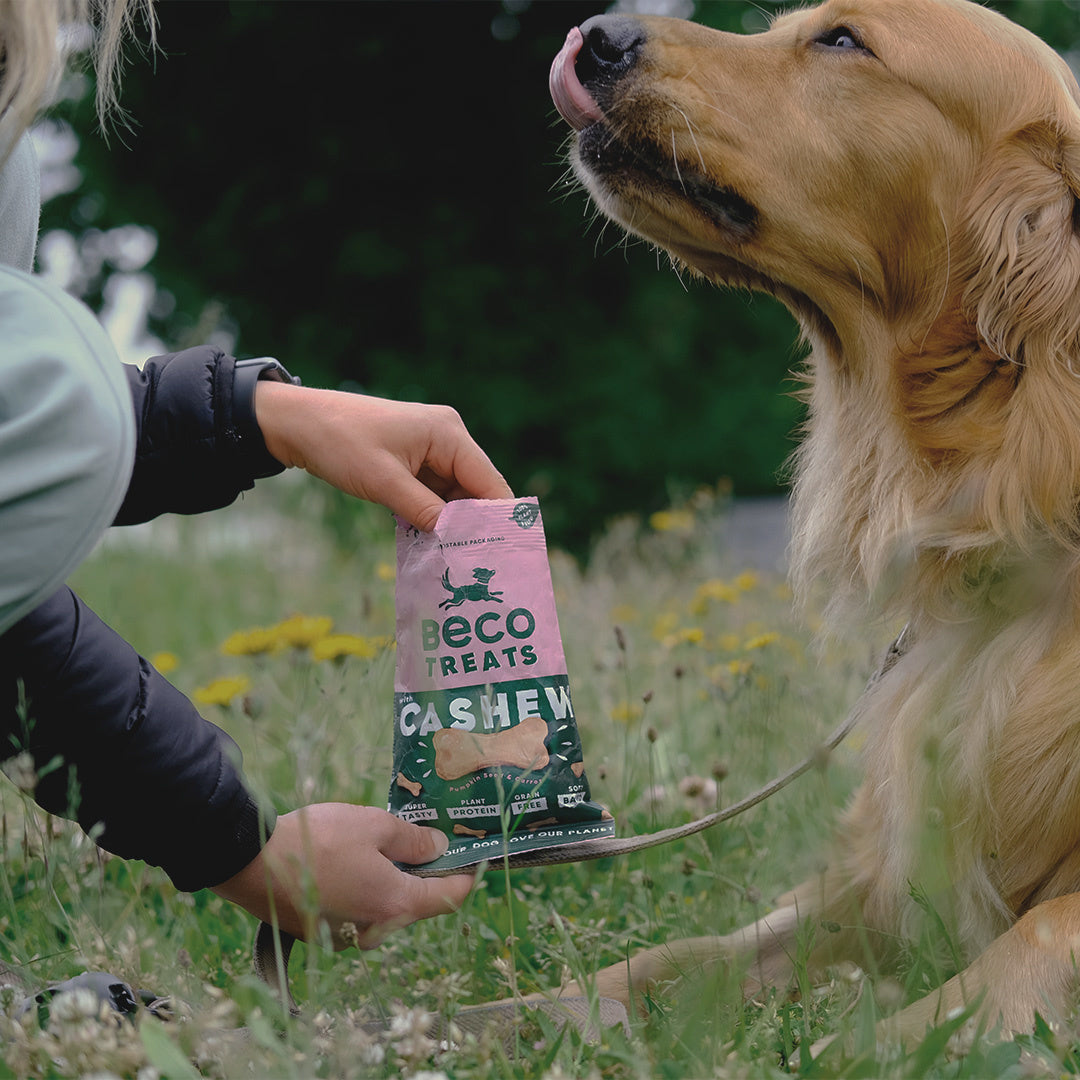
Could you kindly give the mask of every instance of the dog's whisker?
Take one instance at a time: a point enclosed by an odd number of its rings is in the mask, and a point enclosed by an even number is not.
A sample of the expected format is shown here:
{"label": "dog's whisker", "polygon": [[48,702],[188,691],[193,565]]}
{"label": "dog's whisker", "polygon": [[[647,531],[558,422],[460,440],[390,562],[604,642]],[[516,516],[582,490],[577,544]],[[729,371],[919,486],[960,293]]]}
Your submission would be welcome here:
{"label": "dog's whisker", "polygon": [[752,125],[742,120],[734,114],[706,101],[701,102],[702,107],[714,112],[748,130],[752,130]]}
{"label": "dog's whisker", "polygon": [[[694,128],[686,114],[683,110],[675,106],[676,111],[682,116],[687,128],[692,142],[697,153],[703,176],[707,176],[708,172],[702,152],[694,131]],[[674,142],[674,131],[673,134],[673,144]]]}
{"label": "dog's whisker", "polygon": [[765,17],[766,26],[771,26],[774,21],[782,14],[783,9],[778,7],[774,10],[770,11],[761,4],[756,2],[751,4],[752,8]]}
{"label": "dog's whisker", "polygon": [[673,167],[684,197],[688,197],[687,189],[680,170],[676,148],[675,135],[674,128],[670,132],[671,136],[672,156]]}

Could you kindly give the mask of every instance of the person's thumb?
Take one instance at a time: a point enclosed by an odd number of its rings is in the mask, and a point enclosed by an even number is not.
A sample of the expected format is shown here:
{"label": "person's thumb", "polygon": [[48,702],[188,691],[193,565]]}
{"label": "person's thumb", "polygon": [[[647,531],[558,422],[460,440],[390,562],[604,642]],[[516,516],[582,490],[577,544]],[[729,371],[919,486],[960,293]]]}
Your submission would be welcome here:
{"label": "person's thumb", "polygon": [[379,849],[386,857],[395,861],[412,865],[430,862],[446,852],[449,842],[447,835],[436,828],[409,823],[391,816],[386,834],[379,845]]}
{"label": "person's thumb", "polygon": [[[449,842],[447,835],[438,829],[405,822],[393,817],[394,826],[378,847],[386,857],[403,864],[418,865],[430,862],[446,852]],[[457,874],[433,878],[420,878],[409,875],[413,913],[420,917],[449,912],[459,907],[475,884],[475,876],[470,867]]]}

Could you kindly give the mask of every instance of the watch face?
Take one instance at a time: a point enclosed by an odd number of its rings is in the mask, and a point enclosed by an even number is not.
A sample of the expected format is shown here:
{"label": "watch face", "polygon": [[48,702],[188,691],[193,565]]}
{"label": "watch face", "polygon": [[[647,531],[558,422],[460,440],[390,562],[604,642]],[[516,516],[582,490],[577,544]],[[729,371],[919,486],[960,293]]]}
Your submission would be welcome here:
{"label": "watch face", "polygon": [[294,382],[292,376],[276,359],[263,357],[239,361],[237,366],[244,368],[258,368],[256,378],[260,380],[265,379],[284,382]]}

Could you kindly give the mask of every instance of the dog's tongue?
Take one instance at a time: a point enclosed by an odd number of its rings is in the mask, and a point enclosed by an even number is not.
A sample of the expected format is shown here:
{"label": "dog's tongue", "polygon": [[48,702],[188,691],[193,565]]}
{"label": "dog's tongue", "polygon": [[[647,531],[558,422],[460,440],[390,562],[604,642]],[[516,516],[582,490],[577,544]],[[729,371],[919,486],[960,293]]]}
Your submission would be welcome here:
{"label": "dog's tongue", "polygon": [[583,45],[583,38],[580,30],[575,27],[570,30],[563,47],[552,63],[549,78],[549,89],[555,105],[561,115],[575,130],[580,131],[595,122],[603,119],[603,114],[597,103],[578,79],[575,68],[575,61]]}

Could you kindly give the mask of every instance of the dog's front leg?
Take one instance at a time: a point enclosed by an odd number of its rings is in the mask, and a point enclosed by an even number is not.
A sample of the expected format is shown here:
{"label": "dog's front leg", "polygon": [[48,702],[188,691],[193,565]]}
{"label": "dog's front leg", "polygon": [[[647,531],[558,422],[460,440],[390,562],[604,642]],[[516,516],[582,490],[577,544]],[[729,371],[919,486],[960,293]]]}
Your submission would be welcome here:
{"label": "dog's front leg", "polygon": [[[599,996],[613,998],[640,1013],[646,1012],[649,999],[667,985],[677,993],[682,986],[693,995],[703,979],[724,970],[741,979],[744,997],[753,997],[763,988],[775,987],[782,990],[792,983],[801,952],[811,981],[819,979],[825,967],[840,960],[857,960],[858,936],[854,930],[848,894],[839,902],[830,896],[828,879],[815,878],[779,899],[777,909],[744,928],[728,935],[675,940],[650,948],[597,972],[594,983]],[[819,923],[835,921],[848,927],[832,932],[821,929]],[[563,988],[564,995],[583,994],[587,991],[575,983]],[[800,934],[812,934],[806,949],[800,948]]]}
{"label": "dog's front leg", "polygon": [[[877,1043],[912,1046],[926,1036],[927,1030],[948,1020],[970,1006],[977,1006],[969,1024],[988,1033],[996,1029],[1005,1037],[1032,1031],[1036,1012],[1051,1024],[1066,1019],[1076,1006],[1080,957],[1080,894],[1074,893],[1041,903],[1022,916],[1011,928],[997,938],[975,961],[936,990],[877,1024]],[[811,1049],[815,1057],[833,1038],[822,1040]]]}

